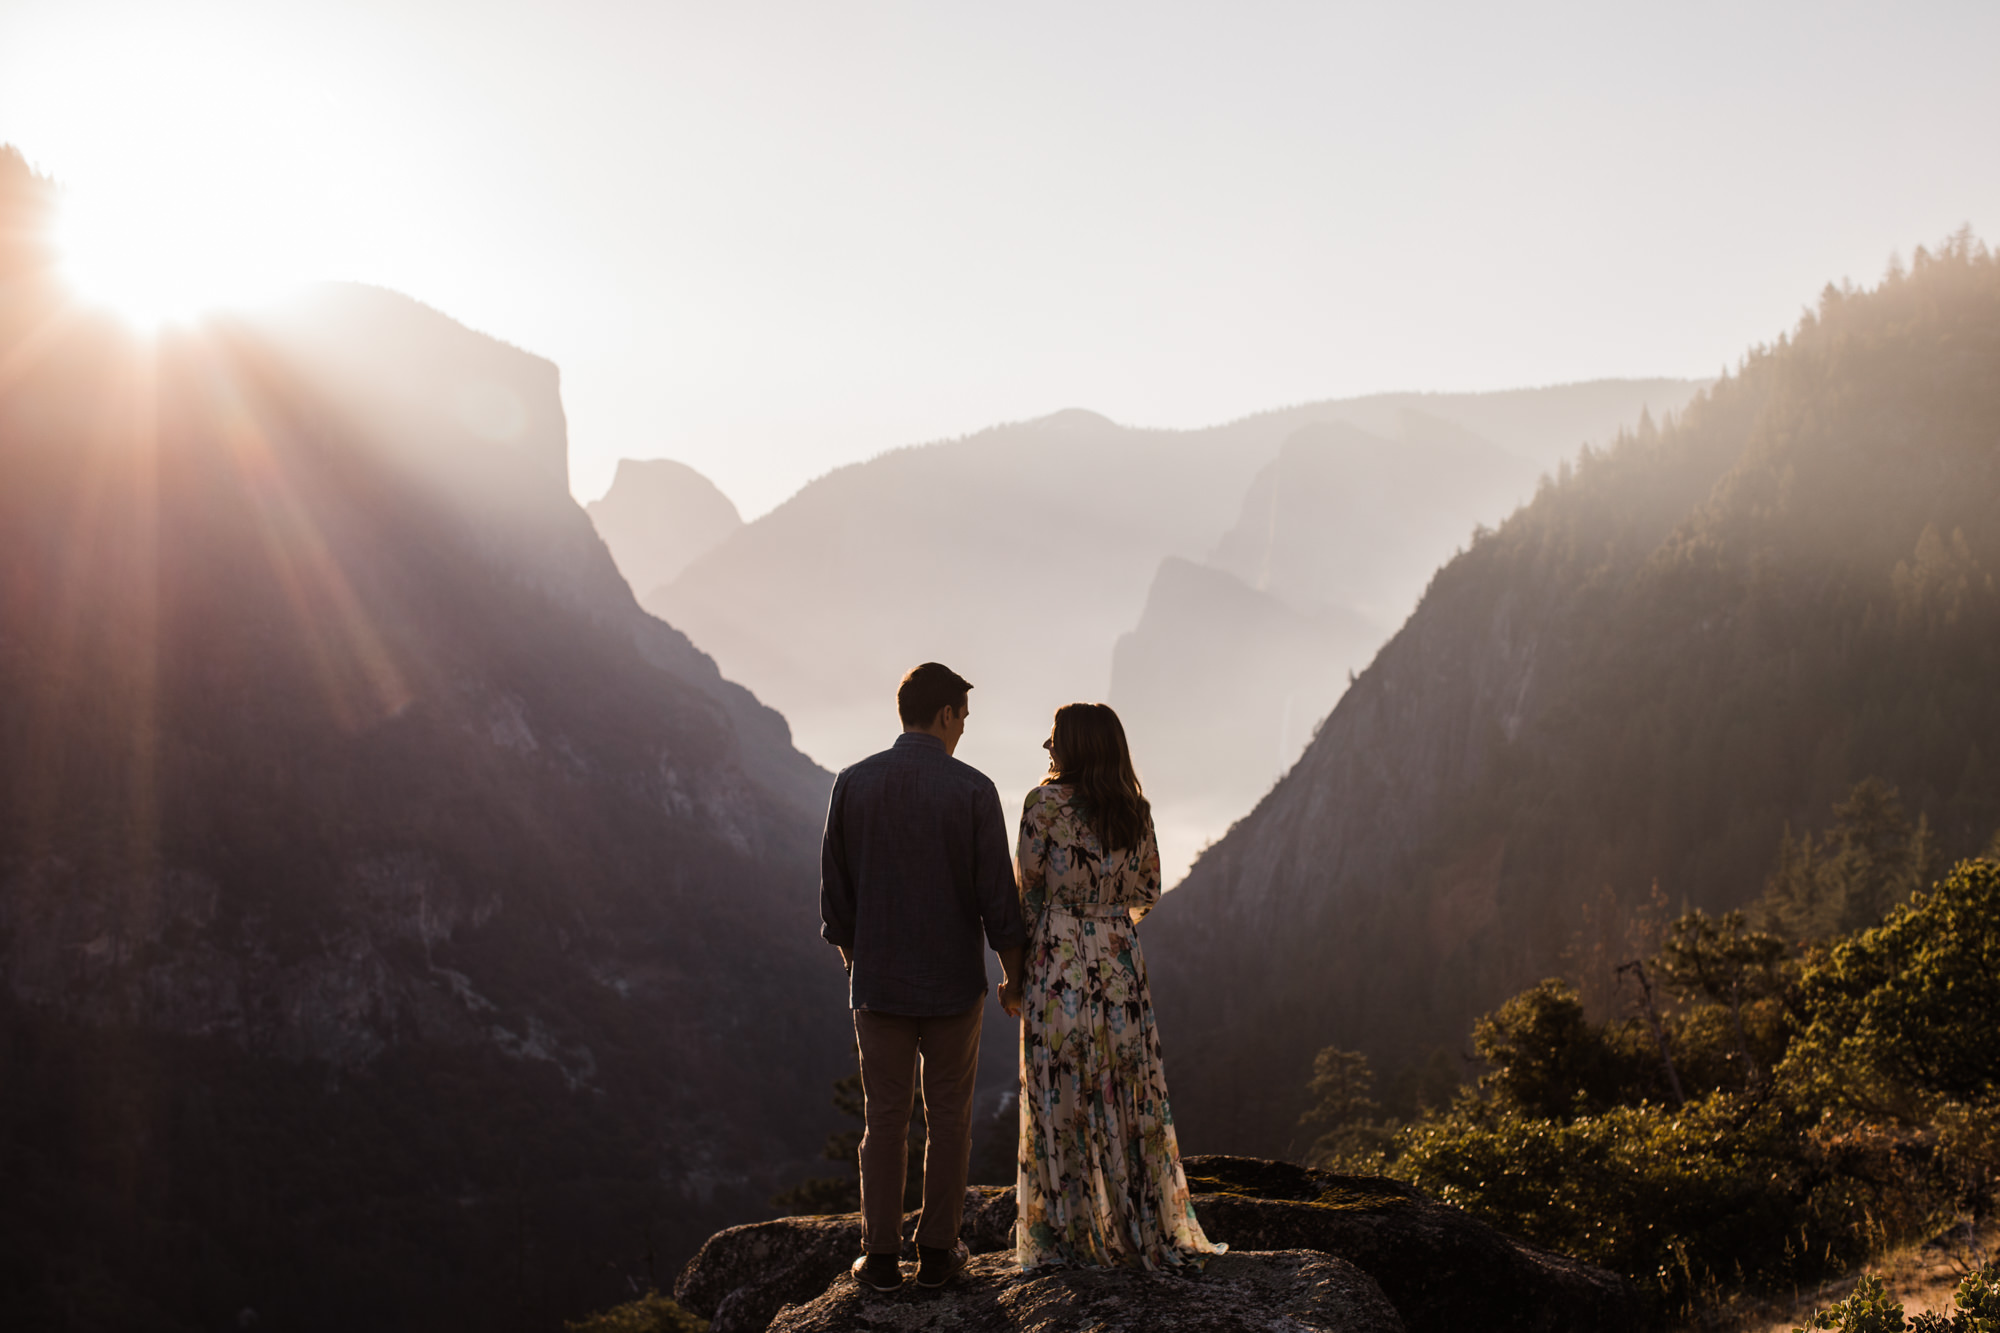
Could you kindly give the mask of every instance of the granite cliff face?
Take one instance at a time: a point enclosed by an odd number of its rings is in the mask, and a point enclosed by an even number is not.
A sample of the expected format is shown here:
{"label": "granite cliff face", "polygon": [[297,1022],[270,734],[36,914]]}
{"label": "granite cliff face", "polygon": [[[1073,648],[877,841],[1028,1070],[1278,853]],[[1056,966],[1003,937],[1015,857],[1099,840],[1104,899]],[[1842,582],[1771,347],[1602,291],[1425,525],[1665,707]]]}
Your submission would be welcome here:
{"label": "granite cliff face", "polygon": [[1282,1152],[1291,1140],[1315,1048],[1363,1048],[1382,1070],[1462,1045],[1470,1019],[1560,967],[1585,903],[1609,888],[1632,902],[1656,881],[1669,900],[1721,911],[1756,898],[1785,827],[1808,828],[1858,779],[1882,776],[1927,820],[1945,858],[1977,851],[2000,823],[2000,708],[1987,684],[2000,666],[2000,551],[1990,519],[2000,485],[2000,284],[1993,261],[1965,240],[1873,293],[1828,291],[1819,311],[1660,431],[1649,426],[1562,472],[1527,508],[1438,572],[1417,612],[1347,692],[1297,766],[1196,867],[1147,924],[1147,944],[1183,1139],[1192,1148]]}
{"label": "granite cliff face", "polygon": [[[848,1063],[839,971],[814,935],[815,840],[828,777],[789,746],[785,724],[636,602],[568,489],[556,369],[384,291],[331,288],[284,315],[140,339],[67,304],[30,251],[0,279],[0,1001],[8,1074],[0,1091],[0,1227],[10,1316],[112,1326],[213,1327],[247,1308],[300,1327],[406,1327],[437,1320],[540,1327],[595,1305],[727,1220],[764,1214],[771,1191],[810,1170],[824,1127],[799,1114]],[[0,233],[29,234],[41,188],[22,170],[0,192]]]}

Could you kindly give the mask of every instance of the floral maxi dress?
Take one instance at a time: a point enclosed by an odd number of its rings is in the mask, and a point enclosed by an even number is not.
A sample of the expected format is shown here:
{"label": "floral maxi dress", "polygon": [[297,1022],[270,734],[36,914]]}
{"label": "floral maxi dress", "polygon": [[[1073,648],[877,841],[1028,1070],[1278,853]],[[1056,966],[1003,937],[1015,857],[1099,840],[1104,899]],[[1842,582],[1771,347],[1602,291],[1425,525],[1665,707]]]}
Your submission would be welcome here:
{"label": "floral maxi dress", "polygon": [[1017,1258],[1023,1270],[1046,1265],[1126,1266],[1151,1270],[1200,1265],[1227,1247],[1207,1240],[1192,1210],[1169,1106],[1160,1049],[1136,924],[1159,900],[1161,875],[1156,839],[1150,820],[1139,849],[1106,851],[1072,805],[1069,785],[1043,785],[1028,795],[1019,832],[1018,863],[1029,936],[1025,973],[1021,1067]]}

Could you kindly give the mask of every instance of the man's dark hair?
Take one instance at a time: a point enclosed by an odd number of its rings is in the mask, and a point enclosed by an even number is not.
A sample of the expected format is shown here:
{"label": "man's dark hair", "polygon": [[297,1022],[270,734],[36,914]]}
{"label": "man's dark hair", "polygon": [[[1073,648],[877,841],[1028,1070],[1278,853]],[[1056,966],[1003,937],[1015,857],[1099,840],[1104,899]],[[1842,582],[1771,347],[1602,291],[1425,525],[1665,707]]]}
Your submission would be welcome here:
{"label": "man's dark hair", "polygon": [[935,662],[928,662],[911,669],[901,681],[897,695],[898,713],[906,726],[925,728],[933,722],[941,709],[949,707],[957,711],[966,708],[971,684],[949,668]]}

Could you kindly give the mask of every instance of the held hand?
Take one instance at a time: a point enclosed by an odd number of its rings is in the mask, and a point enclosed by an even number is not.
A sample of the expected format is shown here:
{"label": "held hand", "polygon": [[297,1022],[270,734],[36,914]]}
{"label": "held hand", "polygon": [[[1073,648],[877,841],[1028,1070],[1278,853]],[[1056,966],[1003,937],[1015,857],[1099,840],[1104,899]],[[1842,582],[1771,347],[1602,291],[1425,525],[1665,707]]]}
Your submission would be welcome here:
{"label": "held hand", "polygon": [[1022,985],[1016,980],[1008,980],[1000,986],[998,994],[999,1002],[1005,1013],[1011,1018],[1019,1020],[1022,1014],[1023,1002]]}

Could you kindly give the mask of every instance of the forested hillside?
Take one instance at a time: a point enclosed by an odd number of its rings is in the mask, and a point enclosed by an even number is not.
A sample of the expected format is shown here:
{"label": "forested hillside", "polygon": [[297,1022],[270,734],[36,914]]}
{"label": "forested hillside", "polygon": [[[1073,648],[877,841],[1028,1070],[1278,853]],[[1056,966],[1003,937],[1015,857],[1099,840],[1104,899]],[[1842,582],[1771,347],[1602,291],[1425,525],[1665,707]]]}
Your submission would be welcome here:
{"label": "forested hillside", "polygon": [[801,1113],[849,1063],[838,962],[814,934],[816,831],[828,776],[788,746],[784,724],[634,601],[568,489],[556,368],[388,292],[336,288],[283,318],[137,336],[66,301],[35,242],[48,194],[12,153],[0,153],[0,1324],[12,1328],[546,1328],[664,1277],[715,1226],[765,1214],[770,1194],[811,1166],[823,1129]]}
{"label": "forested hillside", "polygon": [[1384,1071],[1463,1047],[1472,1017],[1560,966],[1590,900],[1641,900],[1656,882],[1667,900],[1718,911],[1760,896],[1785,827],[1807,828],[1863,777],[1892,783],[1945,858],[1980,850],[2000,823],[2000,523],[2000,265],[1966,233],[1867,290],[1829,287],[1799,325],[1658,429],[1641,429],[1562,468],[1530,505],[1437,573],[1417,612],[1346,694],[1296,768],[1211,851],[1148,923],[1148,945],[1184,1139],[1192,1151],[1281,1151],[1292,1139],[1313,1051],[1329,1044],[1366,1051]]}

